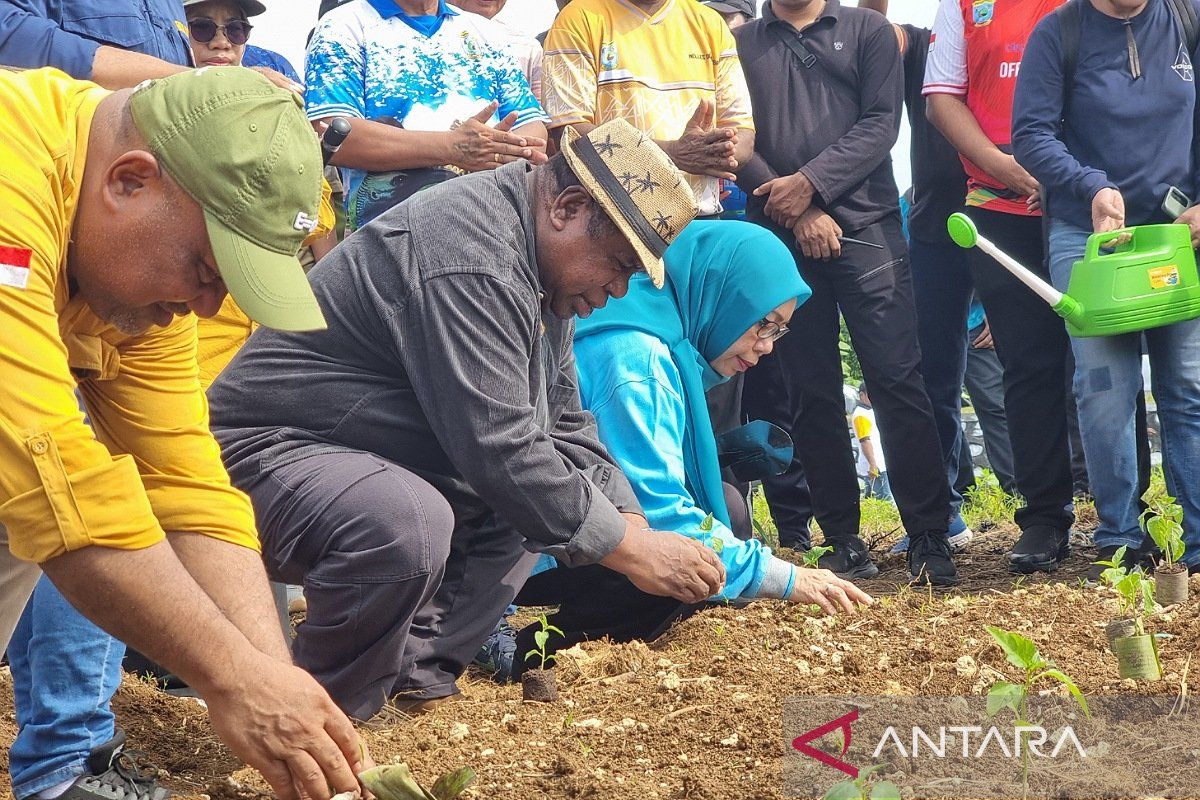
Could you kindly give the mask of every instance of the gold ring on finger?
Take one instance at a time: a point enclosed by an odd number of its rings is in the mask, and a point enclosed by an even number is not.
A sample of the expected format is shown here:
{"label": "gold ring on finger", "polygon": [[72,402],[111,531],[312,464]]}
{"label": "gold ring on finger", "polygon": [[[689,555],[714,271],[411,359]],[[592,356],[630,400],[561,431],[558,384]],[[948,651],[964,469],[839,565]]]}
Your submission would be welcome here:
{"label": "gold ring on finger", "polygon": [[500,154],[498,153],[494,153],[494,159],[495,163],[500,163]]}

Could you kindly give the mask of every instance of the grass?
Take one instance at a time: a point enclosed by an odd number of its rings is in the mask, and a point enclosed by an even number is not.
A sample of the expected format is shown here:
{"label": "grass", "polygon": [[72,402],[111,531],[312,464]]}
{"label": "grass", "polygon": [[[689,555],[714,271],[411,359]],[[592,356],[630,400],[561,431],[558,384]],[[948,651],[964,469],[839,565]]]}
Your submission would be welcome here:
{"label": "grass", "polygon": [[[990,471],[984,469],[973,490],[965,497],[961,512],[966,523],[974,530],[978,531],[1013,521],[1014,515],[1021,502],[1019,498],[1006,494]],[[860,526],[861,535],[869,541],[884,538],[893,538],[902,534],[902,525],[898,510],[893,503],[872,498],[860,500],[861,517]],[[761,488],[757,486],[753,495],[753,521],[755,529],[764,542],[773,547],[778,547],[778,533]],[[1157,496],[1166,491],[1162,468],[1155,466],[1152,471],[1150,496]],[[1089,500],[1077,506],[1077,512],[1092,505]]]}

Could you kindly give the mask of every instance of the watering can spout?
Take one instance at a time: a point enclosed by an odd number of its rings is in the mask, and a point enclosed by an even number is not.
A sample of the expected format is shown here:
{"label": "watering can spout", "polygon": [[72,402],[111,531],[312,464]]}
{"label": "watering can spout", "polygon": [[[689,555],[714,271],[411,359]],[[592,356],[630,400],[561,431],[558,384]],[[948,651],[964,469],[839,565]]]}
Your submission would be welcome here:
{"label": "watering can spout", "polygon": [[1039,276],[1029,270],[1002,251],[987,239],[980,235],[974,222],[964,213],[954,213],[947,219],[947,229],[953,241],[962,248],[967,249],[977,247],[987,253],[1049,305],[1057,313],[1068,322],[1077,323],[1084,317],[1084,310],[1078,301],[1060,292]]}

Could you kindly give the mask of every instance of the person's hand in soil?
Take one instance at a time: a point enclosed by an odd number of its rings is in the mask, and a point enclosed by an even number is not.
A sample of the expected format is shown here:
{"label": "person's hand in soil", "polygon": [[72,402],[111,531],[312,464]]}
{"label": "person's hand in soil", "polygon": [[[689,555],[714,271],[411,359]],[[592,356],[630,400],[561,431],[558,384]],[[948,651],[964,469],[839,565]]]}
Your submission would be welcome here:
{"label": "person's hand in soil", "polygon": [[724,586],[725,569],[716,552],[693,539],[677,533],[638,528],[631,522],[621,543],[599,563],[626,576],[637,588],[649,594],[674,598],[685,603],[694,604],[718,594]]}
{"label": "person's hand in soil", "polygon": [[850,614],[856,613],[856,605],[872,605],[875,599],[850,582],[840,578],[830,571],[825,569],[798,568],[796,572],[796,576],[792,592],[787,599],[792,602],[818,605],[826,615],[835,616],[840,610]]}
{"label": "person's hand in soil", "polygon": [[349,720],[314,679],[306,671],[259,653],[254,664],[234,672],[240,677],[228,687],[204,694],[213,728],[234,753],[261,773],[281,800],[326,800],[338,792],[364,792],[357,775],[374,765]]}

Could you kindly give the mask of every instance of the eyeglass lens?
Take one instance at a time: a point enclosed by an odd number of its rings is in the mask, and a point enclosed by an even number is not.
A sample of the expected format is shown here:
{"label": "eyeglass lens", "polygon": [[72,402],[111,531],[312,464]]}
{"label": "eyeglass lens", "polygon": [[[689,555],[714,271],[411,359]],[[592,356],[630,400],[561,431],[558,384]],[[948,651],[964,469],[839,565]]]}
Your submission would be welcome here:
{"label": "eyeglass lens", "polygon": [[248,40],[252,26],[247,22],[240,20],[234,20],[224,25],[218,25],[215,21],[206,19],[198,19],[189,23],[189,29],[191,37],[201,43],[210,43],[216,36],[219,30],[223,32],[230,43],[237,46],[244,45]]}

